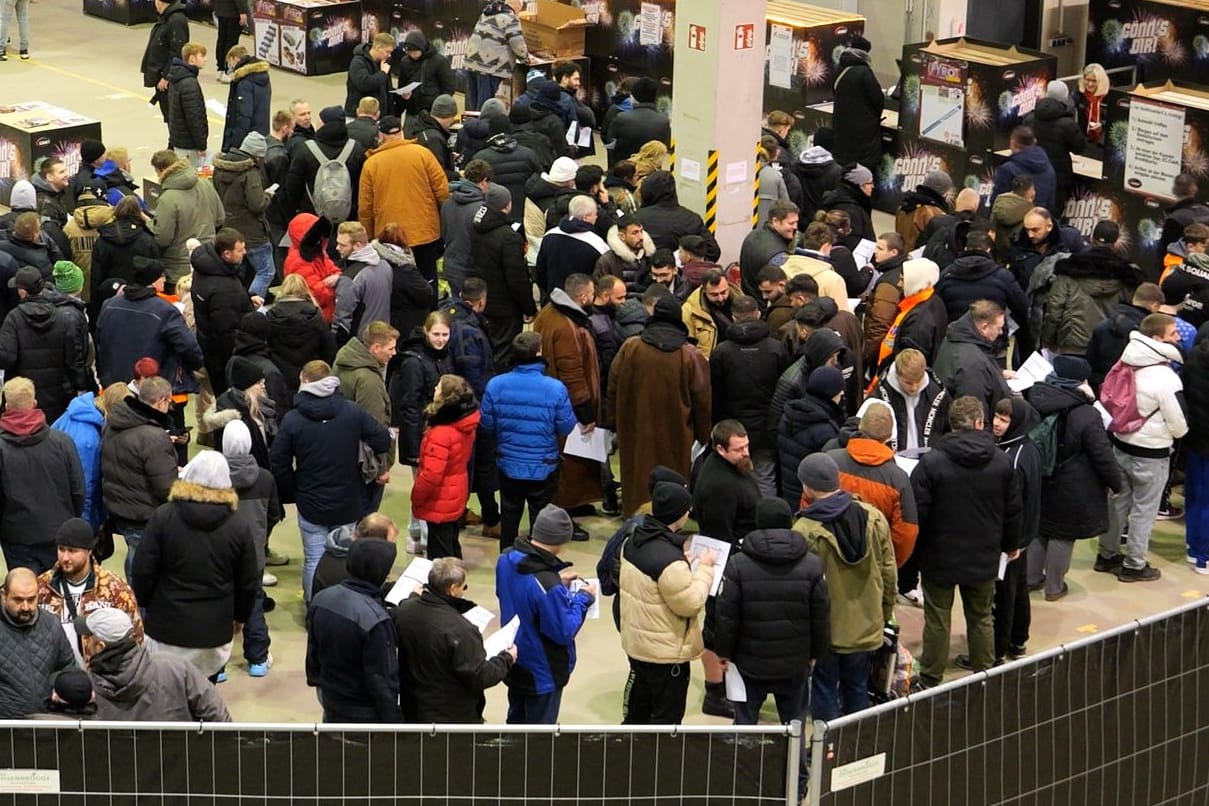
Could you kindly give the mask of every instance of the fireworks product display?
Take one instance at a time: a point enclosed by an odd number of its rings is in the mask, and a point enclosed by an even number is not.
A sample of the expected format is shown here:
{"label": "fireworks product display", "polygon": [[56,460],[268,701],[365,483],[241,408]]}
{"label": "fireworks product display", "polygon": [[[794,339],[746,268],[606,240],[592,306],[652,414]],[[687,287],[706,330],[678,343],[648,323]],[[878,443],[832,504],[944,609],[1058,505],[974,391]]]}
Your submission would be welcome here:
{"label": "fireworks product display", "polygon": [[101,126],[100,122],[41,101],[30,101],[0,107],[0,204],[9,204],[13,185],[21,179],[29,179],[35,173],[40,160],[46,157],[55,156],[63,159],[70,175],[78,171],[80,159],[80,144],[87,139],[101,140]]}
{"label": "fireworks product display", "polygon": [[1173,79],[1209,83],[1209,7],[1201,0],[1091,0],[1089,11],[1086,63],[1098,62],[1105,67],[1137,66],[1139,81]]}
{"label": "fireworks product display", "polygon": [[362,10],[359,0],[256,0],[253,8],[257,38],[255,44],[257,56],[274,65],[307,75],[322,75],[346,72],[354,49],[361,41]]}
{"label": "fireworks product display", "polygon": [[120,23],[128,26],[155,21],[158,15],[155,9],[153,0],[83,0],[83,10],[85,14]]}
{"label": "fireworks product display", "polygon": [[853,37],[863,35],[865,24],[863,16],[782,0],[769,0],[767,16],[767,42],[763,112],[781,110],[794,114],[806,106],[832,100],[840,54]]}

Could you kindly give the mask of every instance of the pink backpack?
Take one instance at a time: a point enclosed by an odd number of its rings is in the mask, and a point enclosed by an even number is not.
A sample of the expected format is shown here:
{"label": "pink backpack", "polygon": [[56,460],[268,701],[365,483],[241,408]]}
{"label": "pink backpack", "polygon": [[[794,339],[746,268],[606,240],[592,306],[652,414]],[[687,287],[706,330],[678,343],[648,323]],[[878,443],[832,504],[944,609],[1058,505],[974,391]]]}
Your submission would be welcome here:
{"label": "pink backpack", "polygon": [[1107,428],[1110,433],[1121,434],[1129,434],[1140,430],[1151,417],[1157,412],[1158,408],[1146,415],[1141,414],[1137,405],[1136,367],[1118,361],[1107,374],[1100,390],[1100,402],[1112,418]]}

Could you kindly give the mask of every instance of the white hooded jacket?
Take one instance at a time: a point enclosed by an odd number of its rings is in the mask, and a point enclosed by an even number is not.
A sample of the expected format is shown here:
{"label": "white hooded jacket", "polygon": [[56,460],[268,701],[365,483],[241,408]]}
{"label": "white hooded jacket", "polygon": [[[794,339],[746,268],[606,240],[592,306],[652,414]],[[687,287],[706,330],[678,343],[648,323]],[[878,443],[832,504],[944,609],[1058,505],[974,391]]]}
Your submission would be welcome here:
{"label": "white hooded jacket", "polygon": [[1138,411],[1144,416],[1154,413],[1137,432],[1125,434],[1114,434],[1113,439],[1120,443],[1149,451],[1169,449],[1175,440],[1184,436],[1189,431],[1182,401],[1183,385],[1171,364],[1183,362],[1182,355],[1176,346],[1147,337],[1138,331],[1133,331],[1120,360],[1127,365],[1138,368],[1135,379]]}

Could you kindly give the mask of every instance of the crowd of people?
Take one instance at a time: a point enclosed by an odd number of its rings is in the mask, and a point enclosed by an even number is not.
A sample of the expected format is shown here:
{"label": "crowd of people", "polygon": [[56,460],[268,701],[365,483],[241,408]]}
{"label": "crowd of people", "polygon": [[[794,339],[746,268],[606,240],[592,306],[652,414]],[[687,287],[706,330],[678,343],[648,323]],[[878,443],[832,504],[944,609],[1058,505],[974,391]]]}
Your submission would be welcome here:
{"label": "crowd of people", "polygon": [[[1209,575],[1209,381],[1204,305],[1209,298],[1209,214],[1190,175],[1177,178],[1164,274],[1125,261],[1113,222],[1097,223],[1089,243],[1051,211],[1054,169],[1029,128],[1017,129],[1001,192],[989,207],[938,170],[906,197],[892,231],[874,231],[870,167],[836,157],[837,133],[821,129],[801,155],[788,152],[789,115],[770,113],[761,147],[763,170],[782,178],[731,266],[699,215],[679,204],[674,177],[662,167],[671,131],[649,78],[622,83],[602,127],[612,166],[578,164],[566,131],[583,123],[575,63],[556,63],[553,81],[534,74],[510,110],[494,95],[498,64],[522,56],[502,2],[483,16],[511,51],[474,68],[479,116],[462,124],[438,54],[419,31],[362,45],[349,69],[347,102],[318,111],[301,98],[269,115],[268,73],[236,43],[225,52],[233,101],[212,178],[198,175],[208,134],[191,126],[207,49],[189,40],[179,2],[161,3],[142,69],[164,105],[171,147],[151,156],[162,190],[154,214],[147,212],[118,150],[88,140],[76,176],[48,157],[0,222],[0,367],[5,373],[0,431],[0,541],[7,567],[0,624],[0,717],[59,712],[137,719],[230,719],[214,684],[225,679],[237,636],[253,678],[270,674],[271,568],[289,561],[269,544],[292,503],[301,537],[308,679],[329,722],[481,722],[487,687],[506,684],[509,723],[554,723],[576,660],[576,636],[599,596],[608,595],[630,670],[621,710],[626,724],[681,722],[686,712],[691,662],[702,660],[706,713],[752,725],[770,694],[781,719],[835,717],[867,707],[873,659],[894,632],[896,606],[922,607],[925,627],[915,689],[939,685],[951,663],[977,672],[1028,652],[1031,592],[1062,600],[1075,540],[1099,538],[1094,569],[1131,584],[1160,578],[1147,556],[1155,519],[1184,517],[1170,495],[1184,477],[1189,571]],[[488,656],[470,614],[460,536],[467,525],[500,542],[495,577],[501,624],[517,623],[514,643]],[[432,561],[425,583],[386,601],[403,526],[379,512],[387,484],[410,491],[405,550]],[[593,538],[575,519],[601,514],[619,520],[593,575],[559,558],[569,543]],[[968,652],[949,653],[955,591],[965,612]],[[104,567],[118,535],[127,545],[124,573]],[[420,81],[395,109],[392,76]],[[867,68],[867,41],[854,40],[845,59]],[[748,696],[730,702],[723,678],[740,677]],[[855,257],[862,240],[876,244],[867,266]]]}

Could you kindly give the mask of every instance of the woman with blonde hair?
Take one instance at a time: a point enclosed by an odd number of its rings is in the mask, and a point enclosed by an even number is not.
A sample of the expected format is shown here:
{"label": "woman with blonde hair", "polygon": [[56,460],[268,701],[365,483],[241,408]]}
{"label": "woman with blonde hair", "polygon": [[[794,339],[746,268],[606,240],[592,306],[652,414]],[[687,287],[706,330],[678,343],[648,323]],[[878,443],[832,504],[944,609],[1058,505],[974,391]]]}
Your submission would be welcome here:
{"label": "woman with blonde hair", "polygon": [[1091,63],[1084,67],[1078,82],[1078,92],[1075,97],[1076,114],[1079,125],[1089,142],[1103,145],[1103,127],[1104,101],[1110,86],[1106,70],[1099,63]]}
{"label": "woman with blonde hair", "polygon": [[[270,325],[269,343],[270,358],[280,371],[291,396],[298,391],[300,373],[303,366],[311,360],[320,359],[329,363],[334,361],[336,349],[334,335],[313,298],[306,280],[300,274],[286,276],[276,293],[274,304],[264,313]],[[278,412],[278,417],[284,417],[285,412]]]}
{"label": "woman with blonde hair", "polygon": [[427,556],[432,559],[449,556],[461,558],[462,554],[459,539],[459,522],[464,514],[469,496],[468,467],[480,418],[478,401],[468,383],[461,376],[447,374],[440,376],[433,392],[433,399],[425,408],[427,428],[422,439],[411,497],[413,514],[427,524],[428,539]]}
{"label": "woman with blonde hair", "polygon": [[781,149],[773,135],[763,135],[760,140],[760,145],[757,156],[759,191],[758,216],[756,228],[762,227],[767,221],[769,210],[775,202],[780,200],[789,201],[789,195],[779,159]]}
{"label": "woman with blonde hair", "polygon": [[634,182],[637,187],[637,192],[640,196],[641,186],[644,179],[653,172],[664,170],[664,163],[668,155],[668,147],[658,140],[652,140],[644,144],[637,153],[633,154],[628,158],[635,164]]}

